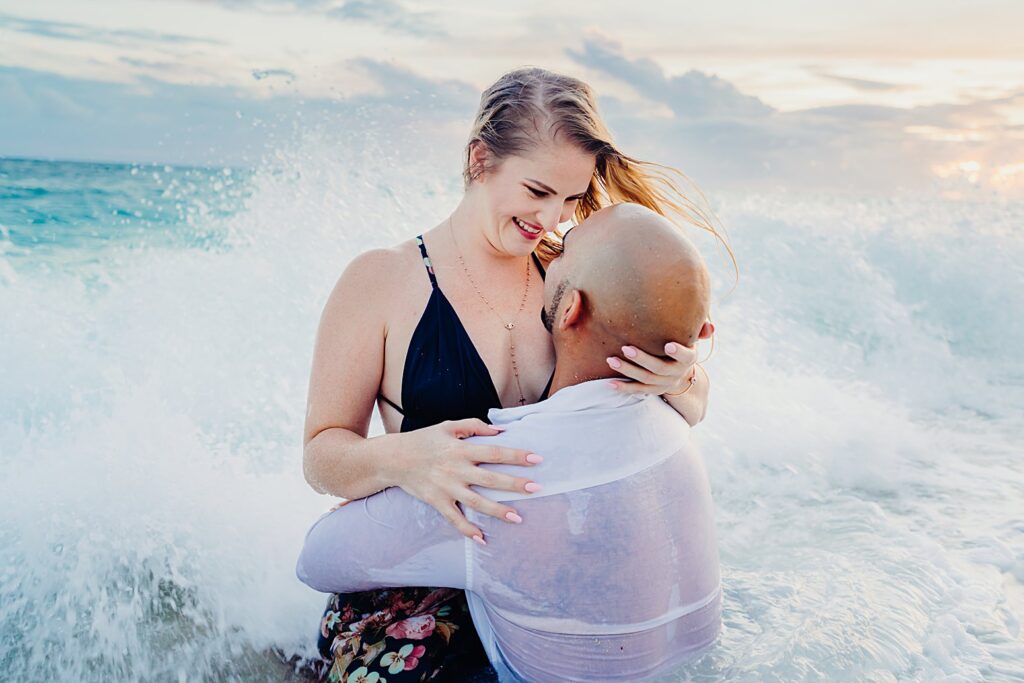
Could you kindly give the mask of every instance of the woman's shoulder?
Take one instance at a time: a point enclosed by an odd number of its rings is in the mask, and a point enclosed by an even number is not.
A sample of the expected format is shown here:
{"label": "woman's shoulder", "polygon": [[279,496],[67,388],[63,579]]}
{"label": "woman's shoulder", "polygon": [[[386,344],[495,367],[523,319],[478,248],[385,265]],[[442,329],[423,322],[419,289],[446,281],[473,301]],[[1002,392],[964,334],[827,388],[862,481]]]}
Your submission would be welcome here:
{"label": "woman's shoulder", "polygon": [[343,278],[347,275],[355,275],[362,279],[377,276],[399,264],[400,260],[400,244],[394,247],[386,248],[376,248],[365,251],[355,256],[346,266],[343,273]]}
{"label": "woman's shoulder", "polygon": [[338,281],[337,288],[357,292],[364,297],[376,299],[389,296],[403,289],[414,269],[418,267],[422,269],[422,261],[419,257],[418,247],[414,239],[409,239],[391,247],[370,249],[357,255],[347,264]]}

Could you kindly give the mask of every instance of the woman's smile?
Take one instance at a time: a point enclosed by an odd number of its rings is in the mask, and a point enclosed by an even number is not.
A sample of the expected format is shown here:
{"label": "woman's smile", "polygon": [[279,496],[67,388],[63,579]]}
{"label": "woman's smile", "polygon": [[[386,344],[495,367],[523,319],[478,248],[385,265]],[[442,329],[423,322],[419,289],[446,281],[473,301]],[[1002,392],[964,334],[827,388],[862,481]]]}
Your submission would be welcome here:
{"label": "woman's smile", "polygon": [[532,241],[541,237],[544,233],[544,229],[534,225],[514,216],[512,219],[522,235],[528,240]]}

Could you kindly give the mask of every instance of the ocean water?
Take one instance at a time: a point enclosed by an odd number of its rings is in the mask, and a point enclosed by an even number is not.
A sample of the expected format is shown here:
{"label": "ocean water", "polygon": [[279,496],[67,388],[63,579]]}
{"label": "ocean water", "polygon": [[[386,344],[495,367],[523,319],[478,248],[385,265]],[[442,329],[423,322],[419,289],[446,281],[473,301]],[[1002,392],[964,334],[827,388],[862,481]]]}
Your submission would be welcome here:
{"label": "ocean water", "polygon": [[[458,178],[440,179],[426,156],[398,160],[366,144],[330,145],[313,135],[247,169],[0,160],[0,654],[0,678],[21,681],[305,680],[297,664],[312,654],[323,597],[298,584],[292,569],[306,527],[331,502],[311,492],[301,477],[301,431],[308,369],[319,312],[337,276],[354,253],[412,236],[444,215],[458,199]],[[697,235],[716,280],[716,345],[707,366],[714,383],[709,415],[694,434],[708,464],[716,503],[725,595],[724,630],[717,647],[667,681],[1024,681],[1024,204],[912,198],[710,192],[738,256],[742,276],[735,287],[722,251]]]}

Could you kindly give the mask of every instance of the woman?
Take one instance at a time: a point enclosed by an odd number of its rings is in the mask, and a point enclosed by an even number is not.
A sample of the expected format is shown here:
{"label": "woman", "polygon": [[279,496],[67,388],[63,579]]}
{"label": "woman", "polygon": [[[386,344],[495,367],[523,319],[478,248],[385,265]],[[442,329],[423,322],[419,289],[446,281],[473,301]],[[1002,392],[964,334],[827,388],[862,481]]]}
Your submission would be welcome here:
{"label": "woman", "polygon": [[[394,485],[434,507],[466,536],[486,545],[484,534],[464,517],[458,503],[512,524],[522,520],[512,507],[487,500],[470,489],[471,485],[532,493],[543,484],[529,479],[529,468],[545,455],[462,443],[465,437],[498,433],[484,421],[489,408],[533,403],[545,397],[554,365],[552,342],[541,321],[544,268],[560,249],[559,222],[582,219],[608,202],[636,202],[663,214],[677,214],[694,225],[718,235],[707,216],[685,198],[661,168],[621,155],[597,112],[593,92],[582,81],[534,68],[509,72],[484,92],[464,159],[465,194],[451,216],[413,240],[360,255],[346,268],[325,305],[314,353],[304,437],[304,470],[308,483],[319,492],[349,499],[360,499]],[[463,680],[486,660],[467,613],[464,594],[450,589],[418,588],[332,596],[321,624],[321,650],[331,661],[328,679],[343,681]],[[621,390],[661,394],[691,425],[703,418],[708,392],[707,375],[697,371],[694,350],[670,343],[660,359],[628,346],[608,358],[609,365],[634,382],[613,383]],[[522,464],[524,477],[512,477],[478,467],[479,463]],[[374,404],[378,405],[387,434],[366,439]]]}

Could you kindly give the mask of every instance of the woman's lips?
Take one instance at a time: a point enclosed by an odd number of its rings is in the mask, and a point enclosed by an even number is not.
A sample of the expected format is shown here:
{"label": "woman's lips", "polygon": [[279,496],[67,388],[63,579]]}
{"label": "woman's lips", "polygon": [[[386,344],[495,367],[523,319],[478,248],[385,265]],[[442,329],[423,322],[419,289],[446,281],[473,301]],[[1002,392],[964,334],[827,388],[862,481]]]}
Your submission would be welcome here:
{"label": "woman's lips", "polygon": [[544,232],[542,228],[524,221],[516,217],[513,217],[513,221],[516,225],[522,235],[529,240],[535,240],[542,236]]}

